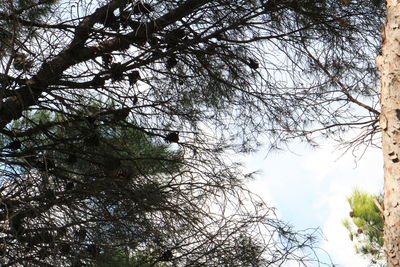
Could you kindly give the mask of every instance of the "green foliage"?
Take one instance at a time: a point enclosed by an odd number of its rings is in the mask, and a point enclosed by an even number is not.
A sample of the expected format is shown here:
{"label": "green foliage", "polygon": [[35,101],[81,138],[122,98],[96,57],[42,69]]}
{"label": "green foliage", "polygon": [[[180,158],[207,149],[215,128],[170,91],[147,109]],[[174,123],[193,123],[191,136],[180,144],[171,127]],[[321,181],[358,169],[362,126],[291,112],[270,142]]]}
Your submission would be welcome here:
{"label": "green foliage", "polygon": [[[71,257],[70,260],[80,265],[94,257],[102,257],[97,266],[137,266],[138,262],[144,262],[139,266],[149,266],[153,259],[144,252],[143,256],[136,251],[136,246],[130,245],[130,252],[138,253],[132,260],[127,253],[128,246],[118,246],[111,250],[97,244],[127,243],[142,239],[141,235],[149,235],[152,226],[138,220],[137,216],[144,216],[151,211],[164,209],[170,195],[165,189],[167,175],[172,175],[180,169],[182,159],[179,151],[169,149],[169,145],[159,141],[136,128],[133,120],[127,113],[122,118],[117,111],[122,110],[110,105],[105,112],[92,107],[91,112],[81,110],[77,112],[82,116],[85,112],[84,120],[79,117],[66,117],[61,114],[43,110],[39,110],[29,115],[30,120],[18,120],[12,126],[20,131],[31,129],[30,138],[11,138],[2,140],[3,148],[13,140],[19,140],[23,145],[16,150],[5,148],[3,165],[9,162],[15,153],[19,153],[18,162],[19,167],[9,171],[19,173],[20,185],[18,190],[29,190],[34,198],[26,207],[22,202],[13,207],[5,205],[0,206],[0,216],[13,216],[22,210],[34,208],[34,217],[23,214],[24,227],[31,228],[33,233],[45,234],[32,218],[38,219],[54,233],[60,229],[65,229],[57,241],[71,251],[73,247],[81,253],[79,261]],[[74,244],[75,233],[81,230],[89,233],[94,239],[89,240],[86,236],[80,239],[79,245]],[[47,216],[63,202],[68,205],[59,212],[57,220]],[[32,241],[28,253],[33,256],[40,254],[40,245]],[[28,233],[19,238],[25,240],[35,239],[34,235]],[[96,231],[87,230],[95,221],[98,225]],[[133,231],[138,237],[130,238]],[[53,247],[58,253],[58,244]],[[22,193],[18,198],[26,197]],[[11,185],[15,180],[8,180]],[[7,181],[4,175],[3,183]],[[69,214],[64,214],[66,208]]]}
{"label": "green foliage", "polygon": [[349,233],[350,239],[355,242],[355,248],[356,252],[363,255],[368,258],[370,258],[372,262],[377,262],[383,259],[383,224],[384,224],[381,212],[377,206],[377,204],[382,205],[383,201],[383,195],[374,195],[364,192],[355,189],[348,199],[349,204],[352,210],[349,215],[350,215],[351,219],[345,219],[342,224],[348,229]]}

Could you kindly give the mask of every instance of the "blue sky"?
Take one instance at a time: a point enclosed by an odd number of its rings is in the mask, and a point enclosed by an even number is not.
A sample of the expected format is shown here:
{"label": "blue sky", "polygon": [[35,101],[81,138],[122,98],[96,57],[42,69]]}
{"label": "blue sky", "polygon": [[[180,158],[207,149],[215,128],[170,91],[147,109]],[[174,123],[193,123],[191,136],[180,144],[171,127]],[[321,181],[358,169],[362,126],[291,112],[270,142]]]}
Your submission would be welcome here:
{"label": "blue sky", "polygon": [[[382,191],[383,179],[383,164],[381,150],[376,148],[368,148],[360,160],[349,152],[341,156],[344,151],[336,149],[337,143],[327,140],[322,143],[320,148],[312,149],[305,145],[295,143],[290,146],[291,152],[273,152],[268,154],[262,150],[255,154],[244,157],[245,169],[249,171],[261,170],[256,179],[250,186],[254,192],[259,194],[271,205],[276,207],[280,218],[290,223],[297,229],[303,229],[317,227],[321,228],[326,239],[321,241],[320,246],[329,253],[335,263],[343,267],[366,267],[369,262],[355,254],[352,243],[349,239],[347,230],[342,226],[342,220],[348,216],[350,209],[346,199],[355,187],[371,193],[378,193]],[[360,157],[362,151],[355,154]]]}

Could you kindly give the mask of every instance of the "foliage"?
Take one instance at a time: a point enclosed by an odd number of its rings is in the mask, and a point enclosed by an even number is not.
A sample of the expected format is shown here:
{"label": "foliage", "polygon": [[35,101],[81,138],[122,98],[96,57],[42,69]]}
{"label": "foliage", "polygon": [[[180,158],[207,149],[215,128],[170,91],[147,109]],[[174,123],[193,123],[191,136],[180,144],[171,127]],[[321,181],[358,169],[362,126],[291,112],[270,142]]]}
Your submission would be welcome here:
{"label": "foliage", "polygon": [[351,220],[347,219],[344,220],[343,225],[350,231],[350,239],[355,242],[355,248],[356,252],[370,258],[373,263],[381,262],[383,259],[383,218],[381,212],[378,207],[377,204],[381,206],[383,202],[383,195],[372,195],[368,193],[357,190],[354,190],[352,194],[348,199],[351,209],[352,209],[350,213]]}

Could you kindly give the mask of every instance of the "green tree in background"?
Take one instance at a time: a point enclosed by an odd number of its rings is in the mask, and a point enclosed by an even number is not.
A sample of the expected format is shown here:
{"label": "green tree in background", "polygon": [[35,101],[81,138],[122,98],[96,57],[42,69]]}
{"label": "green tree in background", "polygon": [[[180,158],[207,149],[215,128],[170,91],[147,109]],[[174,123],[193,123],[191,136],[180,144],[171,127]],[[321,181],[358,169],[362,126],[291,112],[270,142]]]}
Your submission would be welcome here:
{"label": "green tree in background", "polygon": [[[23,144],[27,156],[20,157],[19,179],[7,180],[7,176],[3,176],[2,220],[8,220],[10,235],[16,239],[17,243],[4,242],[2,254],[8,258],[7,264],[42,265],[45,258],[51,259],[53,263],[79,265],[90,263],[90,259],[100,257],[105,249],[134,249],[133,243],[140,242],[144,235],[151,237],[164,230],[160,222],[148,221],[146,214],[165,211],[169,209],[168,201],[174,201],[166,188],[165,173],[174,174],[178,172],[182,157],[178,151],[168,150],[168,145],[154,142],[143,132],[120,125],[120,119],[125,120],[128,115],[126,111],[116,110],[106,113],[96,113],[96,107],[91,106],[91,115],[84,120],[69,121],[68,125],[44,132],[39,131]],[[31,116],[31,120],[15,126],[21,129],[56,124],[62,119],[49,112],[40,111]],[[43,146],[52,146],[54,141],[58,139],[57,150],[48,150],[44,154],[30,148],[39,143]],[[23,148],[17,138],[12,144],[3,144],[3,149],[10,151]],[[3,174],[11,174],[17,171],[5,168]],[[154,253],[163,254],[162,250]],[[166,212],[164,220],[168,220]],[[50,142],[49,135],[53,138]]]}
{"label": "green tree in background", "polygon": [[384,259],[383,246],[384,241],[383,236],[383,223],[382,210],[381,206],[383,202],[383,195],[374,195],[364,192],[355,189],[352,194],[347,198],[351,209],[350,215],[351,219],[345,219],[343,225],[348,229],[351,240],[355,242],[355,248],[356,252],[370,259],[373,264],[380,262]]}

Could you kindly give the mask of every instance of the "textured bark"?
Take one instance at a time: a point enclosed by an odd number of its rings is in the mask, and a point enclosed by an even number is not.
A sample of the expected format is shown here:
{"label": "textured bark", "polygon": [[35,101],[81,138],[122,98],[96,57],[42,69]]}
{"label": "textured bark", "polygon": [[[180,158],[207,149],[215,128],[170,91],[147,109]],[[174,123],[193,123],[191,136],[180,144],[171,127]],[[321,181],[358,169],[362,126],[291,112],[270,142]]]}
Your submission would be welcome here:
{"label": "textured bark", "polygon": [[400,56],[400,1],[396,0],[387,0],[387,20],[383,30],[383,36],[382,53],[377,59],[377,65],[381,72],[381,105],[382,109],[380,119],[380,124],[382,131],[382,144],[384,156],[384,217],[385,221],[384,232],[384,236],[385,242],[384,247],[387,260],[389,267],[400,266],[400,157]]}

